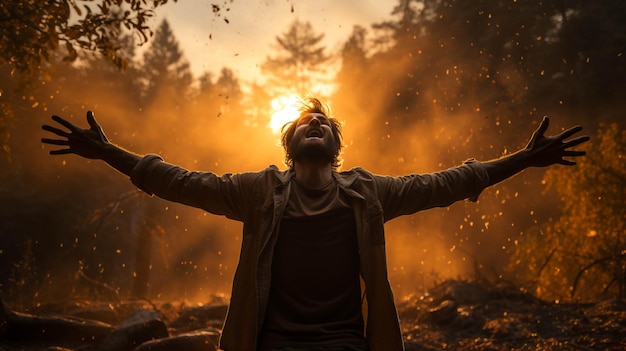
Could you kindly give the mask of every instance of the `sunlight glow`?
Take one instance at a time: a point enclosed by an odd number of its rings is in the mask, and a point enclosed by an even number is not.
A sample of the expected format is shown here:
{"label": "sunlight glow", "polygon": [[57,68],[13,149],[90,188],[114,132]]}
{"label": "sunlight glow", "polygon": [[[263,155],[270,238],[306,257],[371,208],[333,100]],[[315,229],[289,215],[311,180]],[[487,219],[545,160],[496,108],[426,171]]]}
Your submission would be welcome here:
{"label": "sunlight glow", "polygon": [[270,121],[269,125],[272,130],[273,134],[278,134],[285,123],[295,120],[299,116],[298,105],[299,98],[296,94],[291,94],[286,96],[282,96],[274,99],[270,102],[273,113]]}

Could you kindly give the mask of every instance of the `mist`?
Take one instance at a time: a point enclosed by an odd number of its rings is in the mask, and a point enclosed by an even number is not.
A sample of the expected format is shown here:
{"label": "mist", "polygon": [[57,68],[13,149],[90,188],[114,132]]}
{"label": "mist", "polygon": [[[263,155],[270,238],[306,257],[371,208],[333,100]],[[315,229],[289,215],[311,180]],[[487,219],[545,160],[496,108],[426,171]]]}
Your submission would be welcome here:
{"label": "mist", "polygon": [[[48,136],[39,126],[51,123],[50,114],[56,114],[86,128],[85,114],[90,109],[112,142],[139,154],[157,153],[171,163],[190,169],[220,174],[260,170],[273,163],[285,169],[279,138],[269,127],[271,116],[268,97],[249,87],[255,85],[227,74],[210,72],[204,87],[195,76],[183,90],[171,88],[184,79],[178,74],[163,80],[150,98],[142,95],[135,84],[145,80],[140,63],[123,72],[87,54],[82,65],[67,65],[60,62],[45,69],[50,76],[25,94],[11,93],[9,101],[15,111],[8,142],[11,155],[2,161],[2,218],[0,246],[0,289],[9,299],[27,305],[80,297],[118,299],[134,295],[156,300],[186,301],[193,304],[228,298],[240,250],[242,224],[141,193],[125,177],[101,161],[86,160],[74,155],[49,156],[50,147],[41,145],[40,139]],[[580,100],[579,95],[593,91],[597,85],[581,90],[596,70],[553,79],[537,72],[569,72],[561,56],[534,57],[540,49],[517,48],[501,54],[531,58],[504,60],[472,39],[465,42],[458,29],[417,15],[418,21],[389,35],[375,25],[368,29],[358,61],[344,45],[341,69],[334,81],[336,91],[322,98],[344,124],[343,170],[359,166],[377,174],[396,175],[433,172],[462,164],[467,159],[490,160],[523,148],[545,114],[553,119],[547,134],[556,134],[572,124],[582,124],[590,135],[604,122],[622,123],[623,89],[610,96],[604,90]],[[392,220],[386,226],[389,277],[398,299],[417,294],[446,279],[481,279],[513,282],[517,279],[507,267],[520,240],[561,215],[559,195],[543,181],[545,169],[529,169],[509,180],[484,190],[477,203],[464,202]],[[384,39],[388,50],[374,45]],[[486,27],[485,23],[470,22],[477,28]],[[549,45],[532,37],[534,45]],[[500,33],[499,41],[514,40]],[[390,13],[389,22],[399,23]]]}

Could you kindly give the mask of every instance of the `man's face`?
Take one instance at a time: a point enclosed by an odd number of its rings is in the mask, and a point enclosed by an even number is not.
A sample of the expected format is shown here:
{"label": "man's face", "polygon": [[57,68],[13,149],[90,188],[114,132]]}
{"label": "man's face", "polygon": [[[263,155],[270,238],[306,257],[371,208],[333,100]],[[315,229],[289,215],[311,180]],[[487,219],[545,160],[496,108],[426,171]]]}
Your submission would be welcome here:
{"label": "man's face", "polygon": [[291,156],[294,162],[311,161],[315,162],[332,163],[336,153],[337,148],[330,121],[327,117],[320,113],[310,113],[302,116],[295,122],[296,126],[293,137],[289,146]]}

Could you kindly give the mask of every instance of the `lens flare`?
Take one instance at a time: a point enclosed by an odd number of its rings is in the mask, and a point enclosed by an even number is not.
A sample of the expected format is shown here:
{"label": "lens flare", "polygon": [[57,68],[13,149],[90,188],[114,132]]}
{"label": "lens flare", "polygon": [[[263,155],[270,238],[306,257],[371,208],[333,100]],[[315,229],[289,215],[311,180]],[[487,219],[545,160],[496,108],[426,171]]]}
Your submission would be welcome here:
{"label": "lens flare", "polygon": [[296,119],[299,115],[298,106],[299,97],[293,93],[289,95],[281,96],[271,100],[270,104],[273,112],[269,124],[269,126],[274,134],[278,134],[284,124]]}

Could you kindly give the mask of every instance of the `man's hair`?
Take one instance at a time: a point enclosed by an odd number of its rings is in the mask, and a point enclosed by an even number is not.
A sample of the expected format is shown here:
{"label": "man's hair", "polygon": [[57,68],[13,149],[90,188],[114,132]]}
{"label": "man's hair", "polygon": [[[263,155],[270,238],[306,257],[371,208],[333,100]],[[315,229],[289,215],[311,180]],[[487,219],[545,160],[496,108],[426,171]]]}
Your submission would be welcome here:
{"label": "man's hair", "polygon": [[298,110],[300,113],[298,118],[285,124],[281,129],[281,143],[285,151],[285,164],[292,169],[294,166],[294,162],[290,150],[290,144],[294,135],[298,120],[304,116],[311,113],[320,113],[327,117],[330,122],[331,128],[335,142],[336,148],[332,163],[333,171],[340,167],[342,161],[340,157],[342,146],[342,139],[341,122],[337,119],[332,117],[330,108],[316,98],[309,97],[300,100],[298,104]]}

